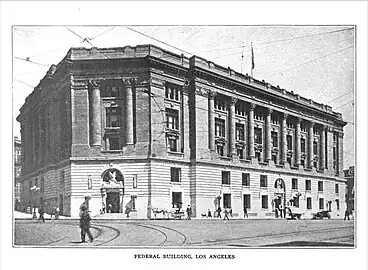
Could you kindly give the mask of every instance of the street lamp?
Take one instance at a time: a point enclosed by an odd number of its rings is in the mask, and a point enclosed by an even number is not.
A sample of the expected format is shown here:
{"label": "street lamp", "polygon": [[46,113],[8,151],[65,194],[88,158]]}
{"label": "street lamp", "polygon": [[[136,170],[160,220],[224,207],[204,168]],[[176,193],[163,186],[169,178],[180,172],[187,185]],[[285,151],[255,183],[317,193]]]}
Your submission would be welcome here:
{"label": "street lamp", "polygon": [[36,186],[34,186],[30,188],[31,194],[32,198],[33,196],[32,204],[33,202],[32,209],[33,214],[32,218],[37,218],[35,209],[36,199],[37,192],[41,189],[35,185]]}

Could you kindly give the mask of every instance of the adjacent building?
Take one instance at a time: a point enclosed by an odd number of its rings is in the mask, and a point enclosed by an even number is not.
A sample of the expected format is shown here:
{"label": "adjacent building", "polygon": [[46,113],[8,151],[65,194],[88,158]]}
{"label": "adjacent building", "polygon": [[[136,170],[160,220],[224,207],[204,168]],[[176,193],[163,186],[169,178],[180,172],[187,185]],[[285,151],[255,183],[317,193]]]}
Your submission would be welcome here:
{"label": "adjacent building", "polygon": [[152,217],[152,209],[172,211],[192,206],[194,218],[218,208],[231,208],[235,217],[242,217],[244,207],[248,208],[248,215],[255,217],[275,217],[275,208],[290,206],[294,211],[308,215],[323,210],[331,210],[334,215],[343,215],[345,200],[345,180],[343,176],[343,128],[346,124],[341,115],[330,107],[268,83],[237,72],[196,56],[190,58],[167,51],[152,45],[141,45],[136,47],[102,48],[71,48],[58,66],[52,66],[25,102],[17,119],[21,125],[22,147],[22,201],[31,204],[32,194],[29,189],[34,186],[41,188],[35,196],[40,204],[59,208],[64,215],[77,216],[85,195],[91,196],[89,207],[93,214],[97,214],[103,209],[113,212],[124,212],[126,207],[132,208],[131,217],[146,218]]}
{"label": "adjacent building", "polygon": [[19,210],[20,208],[20,203],[21,187],[21,183],[20,179],[21,175],[21,149],[22,151],[21,145],[21,141],[16,135],[14,138],[14,188],[14,205],[15,209]]}
{"label": "adjacent building", "polygon": [[346,205],[346,209],[350,212],[355,209],[355,191],[354,178],[355,172],[354,174],[355,168],[355,166],[350,166],[349,169],[344,170],[344,175],[346,182],[346,189],[345,193],[346,198],[345,199]]}

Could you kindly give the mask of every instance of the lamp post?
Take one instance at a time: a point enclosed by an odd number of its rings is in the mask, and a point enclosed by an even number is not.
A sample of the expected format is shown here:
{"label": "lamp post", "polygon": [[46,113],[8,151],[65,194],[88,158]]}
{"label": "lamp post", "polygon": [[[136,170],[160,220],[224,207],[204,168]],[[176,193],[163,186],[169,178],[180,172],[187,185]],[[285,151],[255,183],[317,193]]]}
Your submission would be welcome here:
{"label": "lamp post", "polygon": [[34,186],[30,188],[31,194],[32,198],[33,196],[32,202],[33,206],[32,204],[32,210],[33,214],[32,218],[37,218],[36,212],[35,210],[36,198],[37,192],[41,189],[35,185],[36,186]]}

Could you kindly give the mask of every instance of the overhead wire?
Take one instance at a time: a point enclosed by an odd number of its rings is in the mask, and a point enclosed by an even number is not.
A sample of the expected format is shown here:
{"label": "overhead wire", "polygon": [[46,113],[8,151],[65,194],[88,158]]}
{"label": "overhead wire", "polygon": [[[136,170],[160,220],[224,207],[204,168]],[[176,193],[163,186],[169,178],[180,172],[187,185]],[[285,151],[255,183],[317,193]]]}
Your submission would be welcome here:
{"label": "overhead wire", "polygon": [[[352,27],[350,28],[346,28],[338,30],[331,31],[314,34],[313,34],[302,36],[291,38],[277,40],[262,42],[258,42],[260,43],[254,42],[253,46],[254,45],[256,46],[272,44],[277,43],[289,41],[306,38],[309,37],[324,35],[338,32],[347,31],[355,29],[356,28]],[[248,46],[246,45],[241,45],[243,46],[232,47],[217,49],[210,50],[204,51],[200,51],[199,53],[211,52],[222,51],[230,50],[235,49],[242,49]]]}
{"label": "overhead wire", "polygon": [[345,48],[334,52],[320,57],[316,58],[300,64],[290,68],[278,71],[269,75],[270,76],[279,75],[277,74],[282,74],[286,71],[289,71],[304,65],[314,62],[319,60],[330,56],[341,52],[351,48],[354,46],[352,45]]}

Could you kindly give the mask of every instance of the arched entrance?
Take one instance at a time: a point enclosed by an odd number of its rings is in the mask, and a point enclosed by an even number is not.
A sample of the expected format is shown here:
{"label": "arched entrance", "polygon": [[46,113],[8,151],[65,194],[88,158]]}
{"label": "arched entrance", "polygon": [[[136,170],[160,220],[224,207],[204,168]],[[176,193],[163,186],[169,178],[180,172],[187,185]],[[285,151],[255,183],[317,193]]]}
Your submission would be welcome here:
{"label": "arched entrance", "polygon": [[273,207],[273,211],[275,211],[275,216],[278,217],[285,217],[285,210],[284,212],[286,205],[286,192],[285,183],[283,179],[279,178],[275,181],[274,186],[275,190],[274,195],[273,204],[272,202]]}
{"label": "arched entrance", "polygon": [[103,213],[122,213],[123,209],[122,204],[123,206],[124,186],[124,178],[122,173],[118,169],[114,168],[109,168],[104,171],[101,176],[102,180],[101,190],[102,204],[101,209]]}

